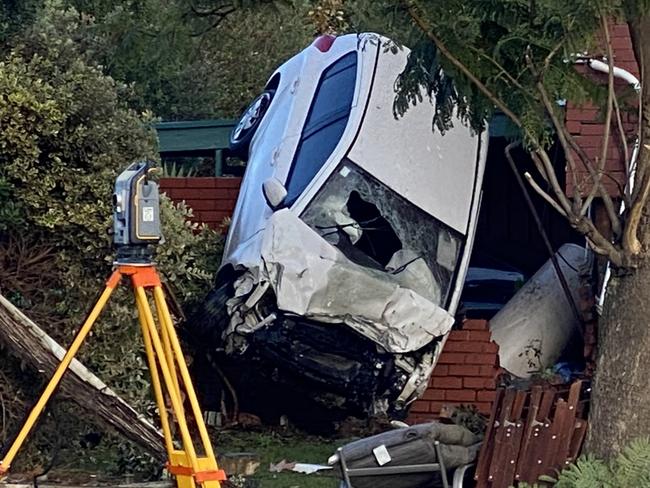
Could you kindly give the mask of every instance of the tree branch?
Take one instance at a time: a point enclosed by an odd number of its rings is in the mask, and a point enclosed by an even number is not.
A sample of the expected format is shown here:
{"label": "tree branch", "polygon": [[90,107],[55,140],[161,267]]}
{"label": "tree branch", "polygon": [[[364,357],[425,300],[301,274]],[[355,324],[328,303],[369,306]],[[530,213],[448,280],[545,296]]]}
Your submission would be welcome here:
{"label": "tree branch", "polygon": [[537,184],[532,176],[529,172],[525,172],[524,175],[526,179],[533,189],[550,205],[564,217],[568,218],[567,214],[557,202],[546,192]]}
{"label": "tree branch", "polygon": [[505,68],[497,61],[480,50],[470,45],[470,50],[480,56],[487,60],[497,68],[509,81],[525,95],[530,96],[525,89]]}
{"label": "tree branch", "polygon": [[[578,155],[583,165],[587,170],[594,181],[596,181],[598,173],[594,167],[593,163],[582,147],[579,146],[571,133],[567,130],[566,125],[562,125],[561,132],[570,146]],[[604,187],[602,185],[600,195],[602,199],[609,219],[612,225],[613,232],[617,235],[622,235],[622,226],[620,217],[616,209],[613,201],[611,197]],[[623,192],[617,181],[609,175],[605,174],[603,176],[609,176],[617,185],[621,193]]]}
{"label": "tree branch", "polygon": [[598,162],[597,171],[598,182],[594,182],[592,189],[586,199],[580,212],[581,217],[586,215],[588,209],[596,195],[599,191],[602,185],[601,181],[601,177],[604,171],[607,159],[607,155],[609,140],[611,129],[611,123],[613,107],[614,89],[614,76],[613,53],[607,19],[601,15],[601,20],[605,41],[607,53],[609,70],[608,71],[608,92],[606,110],[606,115],[604,125],[603,143],[601,149],[601,158]]}
{"label": "tree branch", "polygon": [[541,78],[537,81],[536,85],[541,97],[542,102],[556,130],[558,137],[558,139],[565,153],[566,160],[573,180],[574,190],[573,201],[574,199],[574,211],[577,211],[581,207],[582,203],[577,176],[577,170],[575,161],[566,138],[565,132],[562,130],[564,126],[560,121],[555,112],[554,108],[547,91],[543,83],[543,79]]}
{"label": "tree branch", "polygon": [[643,143],[644,127],[647,132],[648,118],[646,114],[644,105],[645,91],[645,65],[646,61],[644,55],[645,51],[638,40],[640,39],[639,32],[629,24],[633,40],[633,44],[642,76],[639,97],[639,127],[638,131],[639,151],[637,157],[637,168],[634,181],[634,186],[631,205],[623,235],[623,249],[630,252],[637,253],[641,250],[641,245],[637,237],[637,233],[643,211],[650,193],[650,178],[647,171],[650,159],[647,155],[650,147]]}
{"label": "tree branch", "polygon": [[407,11],[412,19],[424,33],[436,46],[439,51],[458,69],[500,110],[516,125],[521,128],[523,127],[521,120],[489,89],[458,59],[450,52],[442,41],[432,31],[427,23],[419,14],[415,2],[406,0]]}

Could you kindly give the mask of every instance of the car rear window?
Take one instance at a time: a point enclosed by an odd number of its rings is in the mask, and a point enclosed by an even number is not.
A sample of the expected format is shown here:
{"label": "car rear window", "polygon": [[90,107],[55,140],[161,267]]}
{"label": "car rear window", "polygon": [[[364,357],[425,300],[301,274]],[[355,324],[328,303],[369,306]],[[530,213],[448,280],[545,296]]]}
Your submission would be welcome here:
{"label": "car rear window", "polygon": [[348,121],[355,89],[356,79],[357,57],[356,52],[351,52],[342,57],[332,64],[323,72],[314,96],[288,178],[286,185],[287,191],[286,201],[290,206],[304,190],[327,160],[336,147],[344,131]]}

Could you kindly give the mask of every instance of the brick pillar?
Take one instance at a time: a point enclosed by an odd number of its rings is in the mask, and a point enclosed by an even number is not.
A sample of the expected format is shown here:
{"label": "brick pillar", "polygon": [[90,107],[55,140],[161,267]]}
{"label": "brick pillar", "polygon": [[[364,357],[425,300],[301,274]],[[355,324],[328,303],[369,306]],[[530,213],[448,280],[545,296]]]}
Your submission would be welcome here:
{"label": "brick pillar", "polygon": [[474,405],[482,414],[489,415],[495,395],[497,377],[500,373],[498,358],[498,346],[492,341],[487,320],[465,320],[461,329],[451,331],[437,364],[430,379],[429,386],[420,399],[416,400],[411,407],[408,422],[413,423],[427,422],[438,419],[442,410],[451,407],[462,405]]}

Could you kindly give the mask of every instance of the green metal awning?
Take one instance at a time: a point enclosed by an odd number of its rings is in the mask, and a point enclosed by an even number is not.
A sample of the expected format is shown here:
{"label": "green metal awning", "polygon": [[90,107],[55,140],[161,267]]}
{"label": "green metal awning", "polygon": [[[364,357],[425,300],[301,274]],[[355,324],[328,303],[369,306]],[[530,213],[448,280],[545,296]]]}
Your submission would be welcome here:
{"label": "green metal awning", "polygon": [[159,153],[163,159],[173,157],[192,157],[203,156],[214,157],[215,165],[215,176],[221,176],[225,158],[223,152],[229,148],[229,136],[236,121],[227,119],[214,119],[210,120],[200,120],[158,123],[154,125],[159,141]]}
{"label": "green metal awning", "polygon": [[230,133],[235,124],[235,120],[215,119],[213,120],[204,120],[173,122],[162,122],[155,125],[159,140],[160,150],[161,153],[170,153],[206,151],[211,150],[224,149],[228,149],[228,142]]}

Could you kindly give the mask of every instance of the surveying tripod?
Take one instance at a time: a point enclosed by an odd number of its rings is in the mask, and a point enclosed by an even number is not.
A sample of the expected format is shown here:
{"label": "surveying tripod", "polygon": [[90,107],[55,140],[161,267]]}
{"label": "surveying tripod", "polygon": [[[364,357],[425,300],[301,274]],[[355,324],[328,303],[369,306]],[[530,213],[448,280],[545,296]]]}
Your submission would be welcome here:
{"label": "surveying tripod", "polygon": [[[159,412],[168,459],[167,470],[176,477],[178,488],[195,488],[198,483],[204,488],[220,488],[220,481],[226,480],[225,474],[218,466],[178,338],[168,308],[159,275],[145,244],[159,241],[157,186],[145,178],[150,170],[147,163],[134,163],[117,179],[114,203],[116,208],[114,228],[117,232],[113,240],[118,244],[118,259],[102,293],[89,314],[47,385],[0,464],[0,476],[6,473],[22,445],[25,441],[101,312],[123,277],[129,277],[134,292],[138,315],[155,397]],[[183,395],[187,397],[200,439],[203,455],[198,455],[192,437],[183,405]],[[181,449],[175,448],[172,427],[165,400],[165,394],[169,397],[174,418],[178,426]],[[156,324],[147,293],[148,289],[154,301],[158,326]],[[123,184],[120,190],[120,177]]]}

